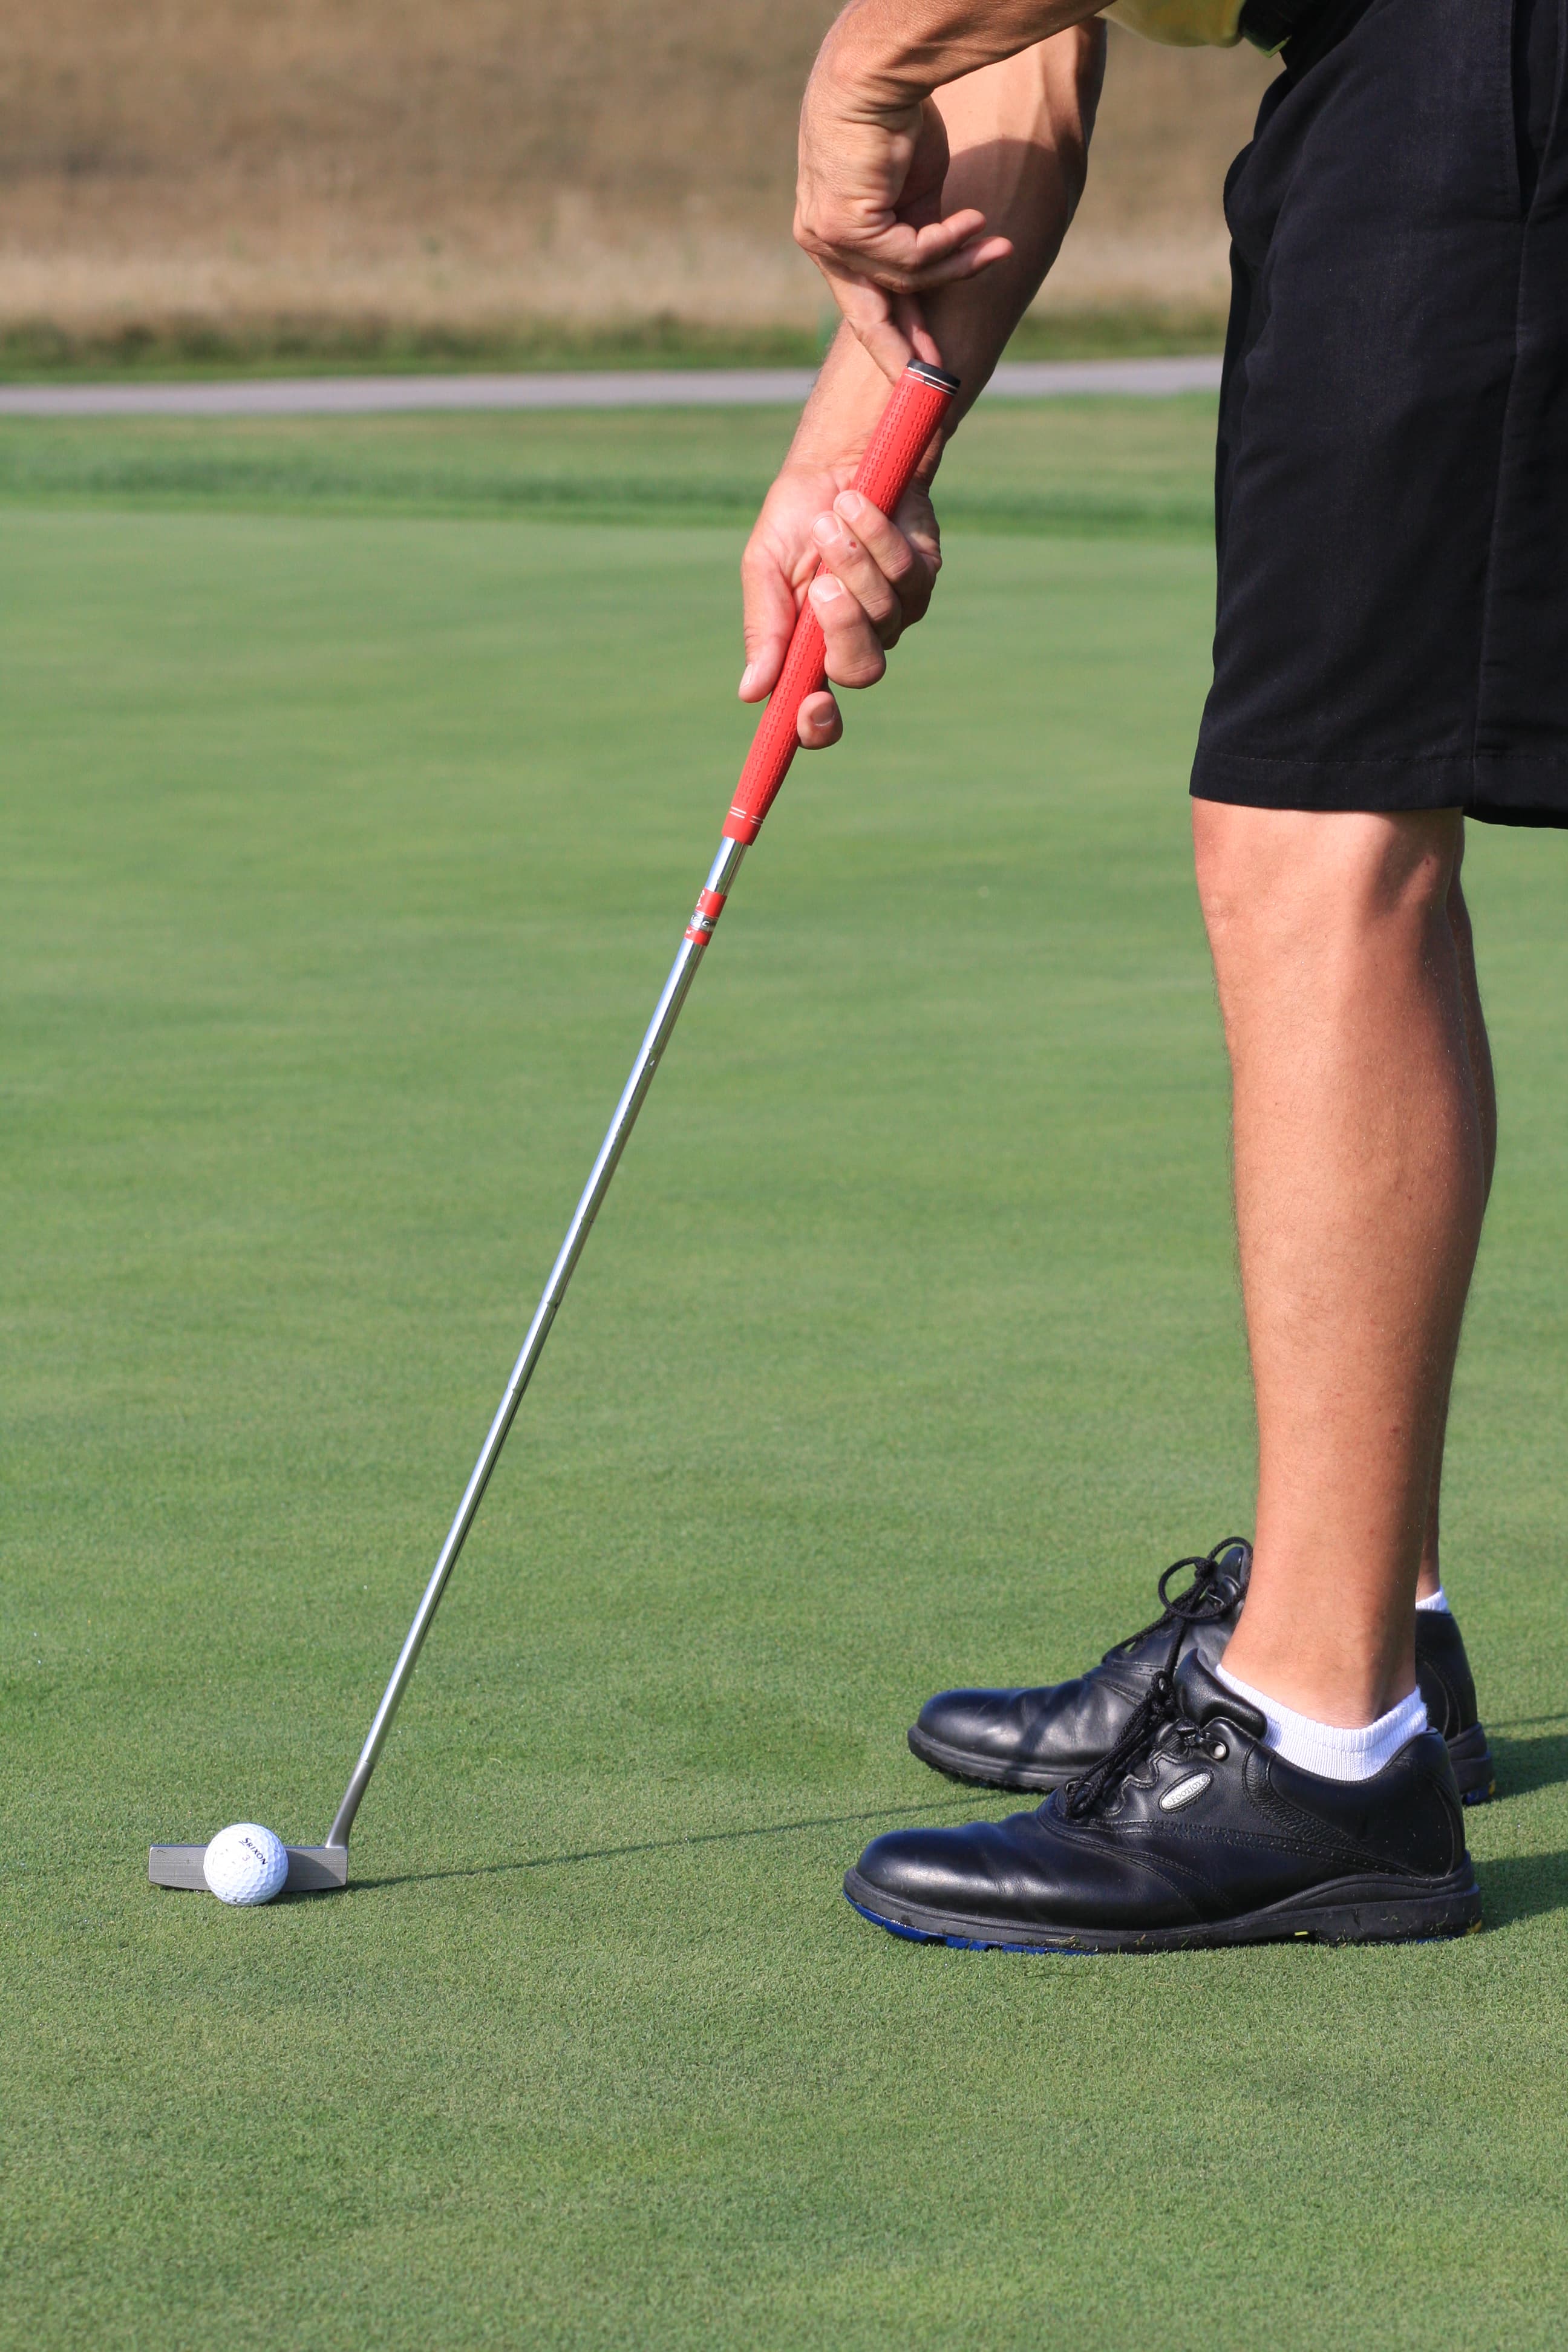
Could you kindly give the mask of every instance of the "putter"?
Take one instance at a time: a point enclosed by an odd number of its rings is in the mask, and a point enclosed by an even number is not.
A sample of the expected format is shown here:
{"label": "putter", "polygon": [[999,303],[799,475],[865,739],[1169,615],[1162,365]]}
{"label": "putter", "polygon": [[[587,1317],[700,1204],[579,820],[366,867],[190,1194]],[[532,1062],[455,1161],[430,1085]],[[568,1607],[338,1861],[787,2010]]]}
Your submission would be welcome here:
{"label": "putter", "polygon": [[[777,685],[760,720],[711,867],[476,1462],[323,1845],[289,1847],[286,1892],[331,1891],[347,1885],[351,1830],[407,1684],[570,1281],[745,854],[755,839],[797,750],[797,719],[802,701],[826,685],[824,637],[809,601],[803,602]],[[896,385],[854,479],[854,488],[885,513],[894,510],[958,389],[958,379],[918,360],[910,362]],[[159,1886],[205,1891],[204,1844],[169,1844],[150,1847],[149,1879]]]}

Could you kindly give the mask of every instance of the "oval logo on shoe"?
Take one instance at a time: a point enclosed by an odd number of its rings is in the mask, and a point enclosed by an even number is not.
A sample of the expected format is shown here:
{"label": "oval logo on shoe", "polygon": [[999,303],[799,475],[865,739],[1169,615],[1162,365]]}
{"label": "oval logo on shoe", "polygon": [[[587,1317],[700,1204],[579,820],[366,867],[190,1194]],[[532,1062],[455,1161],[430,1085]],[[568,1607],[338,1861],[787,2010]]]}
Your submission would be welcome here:
{"label": "oval logo on shoe", "polygon": [[1208,1788],[1212,1780],[1213,1775],[1205,1770],[1190,1775],[1177,1782],[1162,1794],[1158,1801],[1161,1809],[1168,1811],[1177,1810],[1192,1802]]}

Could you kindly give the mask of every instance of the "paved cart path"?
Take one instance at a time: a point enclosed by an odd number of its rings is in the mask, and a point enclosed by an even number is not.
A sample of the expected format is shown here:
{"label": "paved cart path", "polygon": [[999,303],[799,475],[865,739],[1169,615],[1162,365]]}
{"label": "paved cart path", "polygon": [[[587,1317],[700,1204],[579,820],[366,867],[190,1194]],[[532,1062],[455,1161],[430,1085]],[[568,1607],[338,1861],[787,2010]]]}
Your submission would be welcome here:
{"label": "paved cart path", "polygon": [[[360,415],[420,411],[516,410],[799,404],[810,390],[815,375],[807,369],[715,370],[292,378],[186,383],[0,386],[0,415],[49,417],[136,415],[197,416]],[[1112,361],[1003,363],[997,370],[987,396],[1016,399],[1089,394],[1159,397],[1218,388],[1219,358],[1201,356]]]}

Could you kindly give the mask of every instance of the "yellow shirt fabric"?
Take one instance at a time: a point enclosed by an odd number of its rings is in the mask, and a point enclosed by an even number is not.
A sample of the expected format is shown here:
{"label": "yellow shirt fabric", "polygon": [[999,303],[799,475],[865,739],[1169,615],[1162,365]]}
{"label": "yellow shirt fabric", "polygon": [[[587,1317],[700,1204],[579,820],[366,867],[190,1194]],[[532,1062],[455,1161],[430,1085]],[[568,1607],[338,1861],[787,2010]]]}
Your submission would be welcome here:
{"label": "yellow shirt fabric", "polygon": [[1235,46],[1240,38],[1240,20],[1244,0],[1117,0],[1103,12],[1128,28],[1160,43],[1183,46]]}

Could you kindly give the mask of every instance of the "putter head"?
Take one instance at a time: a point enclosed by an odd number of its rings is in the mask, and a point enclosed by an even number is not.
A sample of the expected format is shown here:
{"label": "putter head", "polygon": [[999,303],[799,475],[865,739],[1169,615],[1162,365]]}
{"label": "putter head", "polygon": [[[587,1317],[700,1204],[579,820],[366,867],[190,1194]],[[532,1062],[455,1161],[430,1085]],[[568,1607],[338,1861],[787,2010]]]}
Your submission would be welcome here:
{"label": "putter head", "polygon": [[[288,1846],[289,1870],[283,1892],[290,1895],[304,1892],[334,1891],[346,1885],[348,1877],[348,1846]],[[156,1885],[190,1891],[207,1891],[203,1864],[206,1850],[203,1844],[153,1844],[149,1849],[148,1880]]]}

